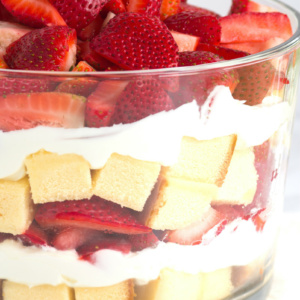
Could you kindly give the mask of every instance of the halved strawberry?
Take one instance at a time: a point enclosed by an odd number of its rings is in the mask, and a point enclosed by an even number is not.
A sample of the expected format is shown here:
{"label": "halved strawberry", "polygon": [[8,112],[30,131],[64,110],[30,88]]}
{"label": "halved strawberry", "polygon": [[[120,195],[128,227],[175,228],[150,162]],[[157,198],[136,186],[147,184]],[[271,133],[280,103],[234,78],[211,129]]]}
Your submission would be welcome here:
{"label": "halved strawberry", "polygon": [[176,14],[179,12],[180,0],[162,0],[160,11],[160,16],[161,20],[165,20],[168,17]]}
{"label": "halved strawberry", "polygon": [[173,104],[171,99],[162,87],[159,81],[150,77],[142,77],[138,79],[129,83],[124,90],[117,101],[115,111],[110,123],[114,124],[127,123],[132,123],[153,114],[163,111],[168,111],[173,109]]}
{"label": "halved strawberry", "polygon": [[204,43],[208,43],[217,45],[220,43],[221,33],[221,28],[220,24],[218,20],[215,16],[204,15],[199,12],[195,12],[182,12],[175,15],[169,17],[164,21],[167,26],[170,30],[179,32],[200,37],[200,42]]}
{"label": "halved strawberry", "polygon": [[187,1],[181,1],[182,3],[180,3],[179,12],[198,12],[203,14],[204,15],[209,15],[214,16],[218,18],[220,17],[220,15],[210,10],[200,7],[185,3]]}
{"label": "halved strawberry", "polygon": [[173,31],[170,31],[179,49],[179,52],[190,51],[195,51],[200,40],[200,38],[195,36],[190,35],[177,32]]}
{"label": "halved strawberry", "polygon": [[67,71],[75,64],[76,58],[76,47],[77,39],[75,30],[64,26],[52,26],[34,30],[28,33],[8,46],[4,59],[11,69],[30,70],[39,70],[62,71]]}
{"label": "halved strawberry", "polygon": [[91,240],[91,239],[95,238],[103,233],[99,233],[99,231],[91,230],[91,229],[72,227],[65,227],[67,228],[62,228],[57,231],[51,240],[51,245],[57,249],[60,250],[72,250],[77,248],[83,245]]}
{"label": "halved strawberry", "polygon": [[0,21],[0,56],[2,59],[6,52],[6,49],[9,45],[23,36],[27,33],[31,31],[32,31],[32,29],[23,25],[18,24],[16,23],[4,22]]}
{"label": "halved strawberry", "polygon": [[275,12],[269,13],[263,13],[250,12],[246,13],[236,14],[220,18],[219,20],[222,28],[221,43],[237,43],[246,42],[265,41],[276,36],[285,40],[289,39],[292,35],[292,30],[290,22],[288,16],[284,14]]}
{"label": "halved strawberry", "polygon": [[249,55],[249,53],[242,51],[232,49],[220,46],[210,45],[212,44],[199,43],[196,48],[197,51],[207,51],[216,54],[222,58],[226,60],[229,60],[238,58],[243,57]]}
{"label": "halved strawberry", "polygon": [[166,237],[165,241],[179,244],[184,245],[196,245],[202,243],[203,236],[211,230],[215,228],[215,236],[221,233],[227,223],[227,219],[225,218],[223,214],[212,208],[210,208],[204,215],[201,219],[193,223],[187,227],[182,229],[178,229],[170,232]]}
{"label": "halved strawberry", "polygon": [[69,226],[83,228],[127,234],[140,234],[150,232],[151,229],[139,223],[135,218],[131,210],[109,201],[104,200],[95,196],[90,200],[70,201],[47,203],[39,206],[34,219],[43,227],[48,227]]}
{"label": "halved strawberry", "polygon": [[100,13],[90,24],[83,28],[77,31],[78,38],[82,40],[83,41],[90,40],[100,33],[101,30],[104,22],[104,20],[101,15]]}
{"label": "halved strawberry", "polygon": [[93,263],[93,254],[98,251],[101,250],[107,249],[112,250],[119,251],[125,254],[129,253],[131,249],[131,243],[126,239],[118,236],[114,236],[104,235],[91,240],[91,241],[85,244],[77,249],[77,252],[81,260],[87,260]]}
{"label": "halved strawberry", "polygon": [[84,123],[85,98],[75,95],[51,92],[46,93],[18,94],[11,94],[1,98],[0,105],[0,129],[4,131],[27,129],[42,125],[45,126],[72,128],[83,127]]}
{"label": "halved strawberry", "polygon": [[54,6],[46,0],[1,0],[2,3],[9,12],[21,23],[27,25],[31,27],[40,28],[46,26],[65,26],[66,24],[62,17],[58,12]]}
{"label": "halved strawberry", "polygon": [[98,15],[101,10],[109,0],[92,0],[94,1],[86,0],[75,0],[77,1],[69,0],[49,0],[52,4],[58,11],[61,15],[69,27],[79,30],[89,25]]}
{"label": "halved strawberry", "polygon": [[262,4],[249,0],[232,0],[232,5],[229,14],[235,14],[247,12],[273,12],[277,10]]}
{"label": "halved strawberry", "polygon": [[165,25],[157,18],[135,13],[124,13],[118,15],[109,21],[109,23],[103,29],[100,34],[93,39],[91,43],[91,48],[99,54],[124,69],[129,70],[162,68],[173,67],[177,67],[178,52],[178,48],[171,34]]}
{"label": "halved strawberry", "polygon": [[111,125],[111,118],[114,113],[116,102],[127,85],[128,83],[127,81],[123,81],[117,80],[118,81],[107,80],[99,83],[95,91],[89,96],[87,100],[86,111],[86,117],[85,115],[86,123],[87,127],[103,127]]}
{"label": "halved strawberry", "polygon": [[48,237],[46,232],[34,221],[33,222],[27,230],[22,235],[18,235],[18,239],[19,237],[25,245],[30,245],[43,246],[48,245]]}
{"label": "halved strawberry", "polygon": [[149,16],[158,17],[160,16],[160,9],[162,1],[163,0],[128,0],[128,4],[127,4],[126,8],[128,12],[132,12],[136,13],[145,14]]}
{"label": "halved strawberry", "polygon": [[117,14],[121,13],[126,12],[126,8],[123,0],[109,0],[107,4],[104,7],[101,12],[102,12],[106,13],[111,12],[117,15]]}
{"label": "halved strawberry", "polygon": [[156,246],[158,244],[159,240],[153,232],[150,232],[150,233],[138,235],[130,235],[128,238],[132,246],[132,251],[140,251],[146,248],[148,248]]}

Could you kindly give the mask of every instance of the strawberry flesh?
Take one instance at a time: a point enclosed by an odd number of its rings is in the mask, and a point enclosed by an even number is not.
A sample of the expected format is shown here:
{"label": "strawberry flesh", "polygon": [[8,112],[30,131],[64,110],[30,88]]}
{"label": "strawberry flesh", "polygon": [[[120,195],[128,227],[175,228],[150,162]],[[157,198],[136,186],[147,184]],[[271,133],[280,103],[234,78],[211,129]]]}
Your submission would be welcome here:
{"label": "strawberry flesh", "polygon": [[198,43],[199,45],[200,38],[195,36],[190,35],[177,32],[174,31],[170,31],[179,49],[179,52],[190,51],[195,51],[197,48]]}
{"label": "strawberry flesh", "polygon": [[146,248],[154,247],[158,244],[159,240],[153,232],[150,232],[150,233],[138,235],[131,235],[129,236],[129,240],[132,246],[132,251],[140,251]]}
{"label": "strawberry flesh", "polygon": [[140,234],[150,232],[151,229],[139,223],[135,218],[130,209],[123,208],[119,205],[109,201],[104,200],[95,196],[89,200],[71,201],[48,203],[39,206],[35,216],[36,221],[42,226],[45,227],[70,226],[75,227],[92,229],[96,230],[129,234]]}
{"label": "strawberry flesh", "polygon": [[220,24],[218,20],[215,16],[204,15],[199,12],[182,12],[175,15],[169,17],[164,21],[167,26],[170,30],[179,32],[199,37],[201,43],[207,43],[217,45],[220,43],[221,35],[221,28]]}
{"label": "strawberry flesh", "polygon": [[159,17],[160,15],[160,9],[162,1],[163,0],[128,0],[128,4],[127,4],[126,8],[128,12],[132,12],[141,14],[145,14],[149,16],[155,17]]}
{"label": "strawberry flesh", "polygon": [[[124,13],[118,15],[109,21],[100,34],[91,41],[91,48],[100,55],[104,57],[124,69],[130,70],[177,67],[178,48],[171,34],[165,25],[157,18],[152,17],[135,13]],[[139,45],[143,45],[141,48]]]}
{"label": "strawberry flesh", "polygon": [[18,235],[18,236],[21,240],[23,244],[29,246],[33,245],[38,246],[44,246],[48,245],[48,237],[45,231],[34,221],[26,231],[22,235]]}
{"label": "strawberry flesh", "polygon": [[168,17],[174,15],[178,13],[180,8],[180,0],[162,0],[162,2],[160,10],[160,16],[161,20],[165,20]]}
{"label": "strawberry flesh", "polygon": [[9,67],[13,69],[28,70],[68,71],[75,61],[76,57],[76,33],[74,29],[71,29],[65,26],[52,26],[34,30],[30,32],[11,44],[9,46],[6,50],[6,54],[4,58]]}

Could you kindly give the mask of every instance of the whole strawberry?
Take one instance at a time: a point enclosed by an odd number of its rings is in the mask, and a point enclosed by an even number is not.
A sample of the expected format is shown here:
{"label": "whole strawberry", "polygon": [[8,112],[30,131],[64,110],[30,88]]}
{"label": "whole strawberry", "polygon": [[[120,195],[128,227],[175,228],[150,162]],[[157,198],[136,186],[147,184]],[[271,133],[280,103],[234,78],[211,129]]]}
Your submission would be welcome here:
{"label": "whole strawberry", "polygon": [[8,46],[4,58],[9,67],[13,69],[28,70],[60,71],[68,71],[76,61],[76,45],[77,39],[75,30],[64,26],[54,26],[48,27],[31,31],[19,39]]}
{"label": "whole strawberry", "polygon": [[90,46],[95,52],[126,70],[151,69],[160,68],[177,67],[178,47],[173,37],[165,25],[157,18],[135,13],[124,13],[118,15],[109,21],[100,34],[92,40]]}

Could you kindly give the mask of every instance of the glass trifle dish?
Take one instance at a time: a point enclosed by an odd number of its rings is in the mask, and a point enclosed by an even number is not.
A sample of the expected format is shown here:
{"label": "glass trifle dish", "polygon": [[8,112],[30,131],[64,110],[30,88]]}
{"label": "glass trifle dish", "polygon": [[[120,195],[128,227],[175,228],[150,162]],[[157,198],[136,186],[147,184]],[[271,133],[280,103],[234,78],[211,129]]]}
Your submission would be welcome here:
{"label": "glass trifle dish", "polygon": [[226,16],[184,2],[164,0],[102,0],[96,1],[42,0],[0,1],[0,300],[107,300],[200,300],[249,299],[256,293],[256,299],[266,299],[258,294],[270,282],[281,211],[299,69],[300,21],[299,14],[283,4],[273,1],[233,1]]}

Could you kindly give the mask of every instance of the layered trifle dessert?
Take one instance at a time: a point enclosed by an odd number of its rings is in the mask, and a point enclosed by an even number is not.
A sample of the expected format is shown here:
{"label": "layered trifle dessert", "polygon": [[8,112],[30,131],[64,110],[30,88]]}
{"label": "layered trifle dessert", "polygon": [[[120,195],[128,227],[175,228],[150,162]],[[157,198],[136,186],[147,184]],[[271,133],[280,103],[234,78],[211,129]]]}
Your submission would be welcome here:
{"label": "layered trifle dessert", "polygon": [[[234,1],[227,16],[222,17],[214,12],[179,1],[161,0],[110,0],[88,1],[24,0],[20,1],[0,0],[0,63],[0,183],[0,299],[113,300],[204,300],[229,299],[262,286],[270,277],[282,195],[293,103],[288,97],[297,64],[295,48],[283,54],[251,62],[250,55],[270,49],[293,37],[293,30],[288,16],[272,7],[250,1]],[[226,61],[242,58],[244,62],[226,66]]]}

